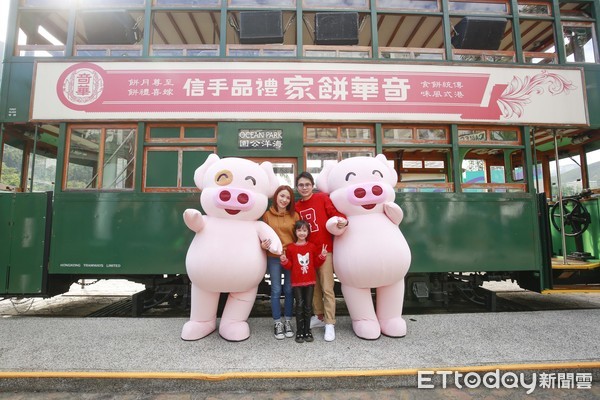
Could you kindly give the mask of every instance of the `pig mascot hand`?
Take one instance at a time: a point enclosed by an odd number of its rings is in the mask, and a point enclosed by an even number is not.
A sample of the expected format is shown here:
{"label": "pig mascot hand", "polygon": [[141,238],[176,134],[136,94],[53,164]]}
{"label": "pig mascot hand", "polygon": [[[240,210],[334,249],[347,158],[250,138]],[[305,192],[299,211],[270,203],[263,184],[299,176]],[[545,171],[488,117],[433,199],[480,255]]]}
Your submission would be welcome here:
{"label": "pig mascot hand", "polygon": [[[318,189],[328,194],[336,208],[347,216],[349,226],[344,230],[336,229],[337,220],[334,216],[327,223],[327,229],[334,235],[334,245],[333,260],[335,272],[342,286],[342,292],[352,320],[353,330],[358,337],[365,339],[377,339],[382,334],[392,337],[402,337],[406,335],[406,324],[402,316],[404,292],[404,278],[409,268],[411,260],[411,253],[407,243],[398,226],[403,216],[402,209],[394,203],[395,197],[394,187],[397,181],[397,172],[387,164],[386,157],[380,154],[376,157],[357,157],[346,159],[336,164],[328,164],[317,178]],[[371,288],[376,288],[376,312],[371,295]]]}
{"label": "pig mascot hand", "polygon": [[238,158],[220,158],[214,153],[195,172],[194,180],[201,193],[200,199],[205,215],[194,209],[187,209],[183,216],[185,224],[196,234],[189,248],[186,259],[187,273],[192,283],[190,320],[184,325],[181,336],[185,340],[197,340],[208,335],[216,329],[217,309],[221,292],[229,293],[219,327],[219,334],[225,339],[231,341],[243,341],[251,334],[247,321],[255,300],[259,284],[266,273],[266,254],[261,247],[261,240],[270,239],[272,244],[269,251],[276,254],[281,253],[283,245],[273,229],[259,219],[267,208],[269,198],[279,185],[270,162],[265,162],[260,165],[249,160]]}

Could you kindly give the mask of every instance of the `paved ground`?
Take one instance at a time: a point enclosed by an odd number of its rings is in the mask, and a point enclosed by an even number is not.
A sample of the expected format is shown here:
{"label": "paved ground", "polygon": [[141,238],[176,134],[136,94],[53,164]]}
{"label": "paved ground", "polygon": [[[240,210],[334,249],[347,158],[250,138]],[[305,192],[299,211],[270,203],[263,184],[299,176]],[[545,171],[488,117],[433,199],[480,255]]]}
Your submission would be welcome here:
{"label": "paved ground", "polygon": [[[339,316],[336,342],[324,343],[322,330],[315,330],[316,341],[310,344],[297,344],[292,340],[277,341],[272,337],[270,317],[251,317],[252,337],[241,343],[228,343],[215,333],[197,342],[184,342],[178,338],[186,316],[130,318],[78,318],[125,298],[139,289],[126,282],[101,282],[95,285],[73,288],[68,294],[45,300],[0,300],[0,399],[170,399],[350,399],[399,398],[403,399],[440,398],[535,398],[600,399],[600,294],[542,295],[521,290],[508,283],[494,284],[497,294],[536,311],[490,313],[479,310],[453,313],[407,314],[409,334],[403,339],[381,338],[375,341],[364,341],[354,336],[348,316]],[[418,371],[437,370],[482,376],[495,371],[502,377],[522,373],[528,383],[535,374],[538,384],[529,396],[523,384],[511,389],[457,388],[451,374],[445,389],[440,374],[433,375],[434,389],[418,389]],[[540,387],[541,376],[553,378],[555,389]],[[592,380],[590,389],[576,388],[588,380]],[[559,385],[573,387],[557,389]]]}

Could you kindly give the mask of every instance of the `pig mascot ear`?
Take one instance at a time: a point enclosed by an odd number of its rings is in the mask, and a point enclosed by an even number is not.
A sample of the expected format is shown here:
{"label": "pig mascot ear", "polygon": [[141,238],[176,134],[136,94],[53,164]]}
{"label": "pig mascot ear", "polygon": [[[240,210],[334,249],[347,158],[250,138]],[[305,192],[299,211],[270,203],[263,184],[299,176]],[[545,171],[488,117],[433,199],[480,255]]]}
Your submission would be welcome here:
{"label": "pig mascot ear", "polygon": [[205,162],[199,167],[196,170],[194,174],[194,181],[197,187],[201,190],[203,189],[203,182],[204,176],[208,168],[215,163],[220,159],[218,155],[213,153],[209,155]]}
{"label": "pig mascot ear", "polygon": [[398,176],[397,172],[388,162],[387,158],[382,154],[378,154],[375,158],[380,162],[386,166],[387,168],[391,173],[393,178],[389,179],[388,180],[388,184],[389,183],[393,186],[395,186],[397,182],[398,178]]}
{"label": "pig mascot ear", "polygon": [[332,189],[328,183],[330,173],[333,168],[337,163],[337,162],[330,162],[326,164],[318,176],[316,182],[316,186],[319,191],[325,193],[329,194]]}
{"label": "pig mascot ear", "polygon": [[271,162],[266,161],[262,163],[261,162],[260,166],[266,173],[268,177],[269,181],[269,193],[268,198],[272,197],[278,187],[280,186],[279,181],[277,177],[274,172],[273,167]]}

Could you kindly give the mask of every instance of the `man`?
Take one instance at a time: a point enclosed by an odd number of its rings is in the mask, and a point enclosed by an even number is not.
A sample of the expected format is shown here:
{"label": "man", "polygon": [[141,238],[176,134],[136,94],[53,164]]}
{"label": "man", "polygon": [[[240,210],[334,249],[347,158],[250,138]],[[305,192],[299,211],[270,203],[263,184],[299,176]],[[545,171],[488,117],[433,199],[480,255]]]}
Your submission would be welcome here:
{"label": "man", "polygon": [[311,228],[311,233],[308,240],[321,248],[325,245],[328,252],[326,260],[317,271],[318,278],[315,287],[313,301],[313,306],[315,314],[311,320],[311,328],[318,327],[325,327],[324,341],[333,341],[335,337],[335,310],[334,275],[332,255],[333,247],[333,238],[326,228],[326,224],[329,218],[337,216],[338,220],[337,227],[341,229],[347,226],[348,222],[344,215],[337,210],[326,193],[314,193],[314,178],[309,172],[301,172],[296,179],[296,186],[301,198],[296,204],[296,211],[300,214],[300,218],[308,222]]}

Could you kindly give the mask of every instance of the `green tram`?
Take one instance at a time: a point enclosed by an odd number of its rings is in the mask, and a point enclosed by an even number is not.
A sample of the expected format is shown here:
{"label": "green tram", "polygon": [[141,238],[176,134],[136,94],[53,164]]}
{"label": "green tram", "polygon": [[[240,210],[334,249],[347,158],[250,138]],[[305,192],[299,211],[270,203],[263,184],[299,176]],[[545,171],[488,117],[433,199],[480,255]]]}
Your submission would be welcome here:
{"label": "green tram", "polygon": [[[325,163],[351,157],[384,154],[399,172],[396,200],[406,214],[400,227],[414,254],[407,281],[407,304],[448,304],[457,292],[477,301],[484,281],[511,280],[532,291],[598,290],[600,281],[600,56],[597,49],[599,1],[441,0],[318,0],[119,0],[11,0],[0,95],[0,297],[47,297],[66,292],[75,281],[95,279],[123,278],[146,285],[146,296],[179,303],[189,296],[184,258],[193,235],[182,222],[185,208],[201,208],[192,173],[211,153],[271,162],[282,183],[294,186],[294,177],[304,169],[317,176]],[[266,282],[260,293],[269,293]]]}

